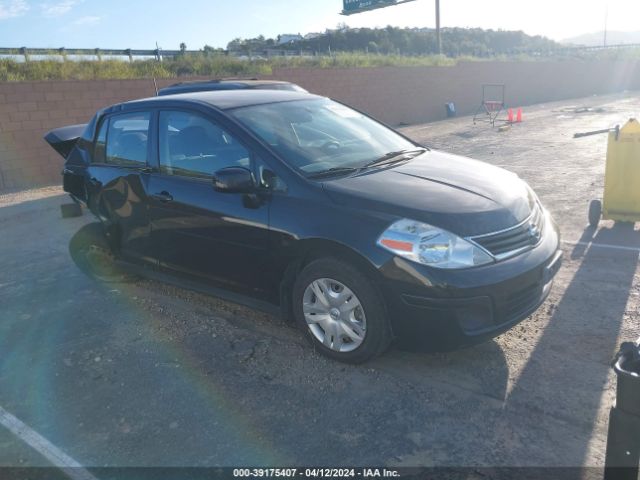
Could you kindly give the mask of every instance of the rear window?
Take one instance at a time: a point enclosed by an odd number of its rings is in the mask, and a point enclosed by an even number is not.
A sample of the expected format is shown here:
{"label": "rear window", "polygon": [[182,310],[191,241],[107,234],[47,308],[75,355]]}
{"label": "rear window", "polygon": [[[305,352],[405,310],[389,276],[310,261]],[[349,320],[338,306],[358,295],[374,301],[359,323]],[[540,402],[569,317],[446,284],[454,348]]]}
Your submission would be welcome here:
{"label": "rear window", "polygon": [[[134,113],[112,116],[109,120],[106,129],[106,153],[104,163],[112,165],[131,167],[141,167],[146,166],[148,154],[149,138],[150,113],[147,112],[143,113]],[[99,161],[100,153],[100,144],[102,131],[106,128],[102,127],[100,131],[96,146],[96,161]]]}
{"label": "rear window", "polygon": [[105,163],[106,159],[106,140],[109,122],[107,117],[101,124],[95,144],[93,159],[93,163]]}

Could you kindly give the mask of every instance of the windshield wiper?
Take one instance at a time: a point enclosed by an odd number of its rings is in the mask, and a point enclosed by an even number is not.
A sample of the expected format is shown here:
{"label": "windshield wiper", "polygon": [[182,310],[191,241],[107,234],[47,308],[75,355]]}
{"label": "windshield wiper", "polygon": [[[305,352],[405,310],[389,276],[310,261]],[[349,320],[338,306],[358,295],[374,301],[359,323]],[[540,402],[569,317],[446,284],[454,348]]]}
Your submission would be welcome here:
{"label": "windshield wiper", "polygon": [[314,179],[339,174],[346,174],[355,172],[359,172],[370,167],[385,165],[412,158],[427,151],[425,148],[418,148],[414,149],[408,149],[390,152],[379,158],[360,167],[335,167],[310,174],[306,177]]}
{"label": "windshield wiper", "polygon": [[307,178],[315,179],[338,174],[346,174],[358,171],[360,168],[350,167],[332,167],[332,168],[313,173],[307,176]]}
{"label": "windshield wiper", "polygon": [[390,152],[364,165],[362,168],[367,168],[375,166],[379,166],[389,164],[398,161],[407,159],[407,155],[414,154],[418,155],[427,151],[427,149],[421,148],[417,148],[415,149],[408,149]]}

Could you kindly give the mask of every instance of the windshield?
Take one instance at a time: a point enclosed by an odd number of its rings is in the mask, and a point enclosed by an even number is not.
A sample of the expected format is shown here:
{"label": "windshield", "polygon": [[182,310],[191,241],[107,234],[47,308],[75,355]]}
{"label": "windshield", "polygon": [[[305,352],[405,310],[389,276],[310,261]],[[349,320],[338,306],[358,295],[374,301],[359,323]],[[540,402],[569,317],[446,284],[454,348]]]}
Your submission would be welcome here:
{"label": "windshield", "polygon": [[416,145],[386,127],[358,112],[328,99],[314,99],[244,107],[233,110],[231,114],[273,148],[284,160],[307,176],[329,171],[342,171],[354,168],[361,168],[390,153],[416,149]]}

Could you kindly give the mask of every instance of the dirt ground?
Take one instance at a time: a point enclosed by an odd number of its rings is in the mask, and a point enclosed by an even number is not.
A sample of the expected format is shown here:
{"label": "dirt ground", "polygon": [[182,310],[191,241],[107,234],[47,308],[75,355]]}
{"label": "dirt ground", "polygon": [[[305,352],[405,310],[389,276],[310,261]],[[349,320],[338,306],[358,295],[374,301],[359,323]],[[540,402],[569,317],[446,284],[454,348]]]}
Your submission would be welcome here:
{"label": "dirt ground", "polygon": [[[364,366],[347,366],[317,356],[298,331],[267,314],[150,280],[107,286],[88,280],[71,261],[66,248],[74,233],[93,218],[60,219],[59,206],[67,200],[58,187],[0,195],[0,405],[85,466],[356,465],[424,466],[603,466],[608,416],[615,394],[615,379],[608,366],[620,343],[640,336],[638,253],[640,244],[639,228],[603,222],[596,231],[586,228],[588,200],[602,195],[606,136],[572,139],[573,133],[610,127],[640,113],[640,96],[628,94],[541,105],[525,109],[523,122],[502,133],[466,118],[402,128],[406,134],[436,148],[474,157],[513,171],[529,182],[560,225],[566,259],[547,302],[531,317],[494,340],[472,348],[444,354],[411,353],[394,350]],[[0,466],[47,466],[48,462],[0,426]],[[576,114],[575,108],[588,106],[593,110]]]}

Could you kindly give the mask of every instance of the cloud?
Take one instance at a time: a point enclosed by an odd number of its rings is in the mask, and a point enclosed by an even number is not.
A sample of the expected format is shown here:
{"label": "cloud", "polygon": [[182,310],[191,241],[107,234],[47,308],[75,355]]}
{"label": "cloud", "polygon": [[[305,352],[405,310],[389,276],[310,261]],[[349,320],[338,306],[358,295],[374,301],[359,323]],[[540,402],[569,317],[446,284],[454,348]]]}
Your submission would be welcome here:
{"label": "cloud", "polygon": [[6,1],[0,1],[0,20],[5,19],[11,18],[23,15],[29,10],[29,6],[25,0],[8,0]]}
{"label": "cloud", "polygon": [[55,3],[44,3],[40,5],[43,15],[49,17],[55,17],[63,15],[70,11],[74,7],[82,2],[84,0],[62,0]]}
{"label": "cloud", "polygon": [[93,25],[99,23],[101,19],[99,16],[85,16],[77,19],[72,23],[75,25],[79,25],[77,26],[86,25]]}

